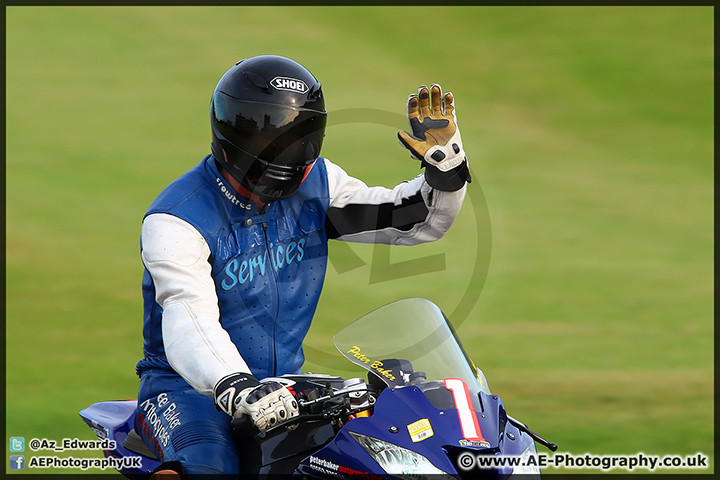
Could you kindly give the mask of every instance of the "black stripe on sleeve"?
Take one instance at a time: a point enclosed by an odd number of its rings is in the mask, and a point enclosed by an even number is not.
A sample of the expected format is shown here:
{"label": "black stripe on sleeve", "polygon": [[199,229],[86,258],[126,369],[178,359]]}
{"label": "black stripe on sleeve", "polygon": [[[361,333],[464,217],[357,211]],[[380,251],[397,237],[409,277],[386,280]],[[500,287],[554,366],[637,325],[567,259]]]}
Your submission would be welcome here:
{"label": "black stripe on sleeve", "polygon": [[416,194],[403,200],[400,206],[393,203],[374,204],[349,204],[343,207],[330,207],[327,212],[326,230],[329,240],[345,235],[378,230],[391,227],[403,231],[409,231],[417,224],[423,222],[427,218],[428,210],[419,191]]}

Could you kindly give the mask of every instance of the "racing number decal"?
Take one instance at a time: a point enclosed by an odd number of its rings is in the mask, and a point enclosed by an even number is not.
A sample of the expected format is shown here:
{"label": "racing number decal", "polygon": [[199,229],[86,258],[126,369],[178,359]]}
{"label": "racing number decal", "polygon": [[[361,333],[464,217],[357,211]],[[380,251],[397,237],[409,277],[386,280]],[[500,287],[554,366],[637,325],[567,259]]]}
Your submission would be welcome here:
{"label": "racing number decal", "polygon": [[477,416],[475,411],[472,407],[469,390],[465,382],[458,378],[446,378],[444,381],[445,388],[451,391],[456,409],[457,409],[459,420],[464,438],[471,441],[486,442],[482,435]]}

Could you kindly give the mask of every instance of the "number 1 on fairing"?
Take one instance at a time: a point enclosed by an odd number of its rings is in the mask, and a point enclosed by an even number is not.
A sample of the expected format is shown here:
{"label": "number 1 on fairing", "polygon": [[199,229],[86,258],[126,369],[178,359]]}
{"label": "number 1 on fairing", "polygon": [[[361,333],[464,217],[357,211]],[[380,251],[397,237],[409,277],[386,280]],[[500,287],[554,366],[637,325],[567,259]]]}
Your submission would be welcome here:
{"label": "number 1 on fairing", "polygon": [[470,393],[466,384],[462,379],[456,378],[446,378],[444,381],[445,388],[451,391],[456,409],[457,409],[459,420],[464,438],[471,441],[486,442],[482,435],[476,412],[472,407]]}

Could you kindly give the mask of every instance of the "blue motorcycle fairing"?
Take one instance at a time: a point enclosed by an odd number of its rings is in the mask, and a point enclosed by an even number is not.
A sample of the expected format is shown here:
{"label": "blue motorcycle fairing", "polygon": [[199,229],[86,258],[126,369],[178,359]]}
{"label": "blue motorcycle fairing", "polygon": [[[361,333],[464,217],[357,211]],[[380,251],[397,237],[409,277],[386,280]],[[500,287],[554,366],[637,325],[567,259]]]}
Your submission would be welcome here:
{"label": "blue motorcycle fairing", "polygon": [[[410,449],[424,456],[438,468],[453,475],[459,475],[455,466],[457,458],[461,452],[473,451],[480,454],[520,456],[533,443],[532,439],[508,422],[503,403],[497,396],[480,393],[473,403],[483,437],[490,443],[490,448],[468,445],[463,438],[457,412],[454,408],[437,409],[420,389],[416,385],[393,389],[386,388],[376,401],[373,416],[361,417],[348,422],[330,442],[301,461],[296,472],[304,475],[333,477],[343,472],[351,477],[360,474],[366,478],[386,478],[387,474],[347,432],[352,431]],[[161,464],[158,460],[142,456],[125,448],[124,443],[134,424],[137,402],[132,400],[98,402],[81,411],[80,416],[100,439],[116,440],[116,450],[104,451],[105,457],[141,457],[141,468],[124,468],[119,471],[125,475],[145,475]],[[413,443],[407,426],[426,418],[432,427],[432,435]],[[277,458],[264,458],[275,449],[263,453],[263,463],[269,463],[261,472],[275,472],[275,467],[268,471],[273,461],[281,470],[286,462],[277,462]],[[512,466],[496,471],[500,477],[512,474]],[[397,434],[390,431],[392,426],[397,427]],[[290,473],[291,469],[280,473]]]}
{"label": "blue motorcycle fairing", "polygon": [[[326,474],[334,469],[337,473],[344,469],[371,475],[387,475],[371,456],[346,432],[350,431],[371,437],[412,450],[424,456],[437,468],[451,474],[458,474],[448,450],[485,451],[492,454],[500,453],[504,441],[505,427],[509,426],[502,401],[497,396],[480,394],[481,412],[475,411],[482,434],[489,447],[470,442],[464,438],[456,408],[437,409],[417,386],[409,386],[394,389],[386,388],[377,399],[372,416],[354,419],[341,429],[335,439],[302,462],[297,469],[300,473],[310,475]],[[414,441],[408,427],[426,418],[432,430],[432,434]],[[514,437],[520,440],[520,431]]]}
{"label": "blue motorcycle fairing", "polygon": [[137,469],[131,462],[127,462],[127,467],[119,470],[123,475],[146,475],[160,465],[160,461],[140,455],[125,448],[124,444],[129,434],[134,428],[134,421],[137,408],[137,400],[122,400],[118,401],[108,401],[98,402],[78,412],[81,417],[100,439],[107,439],[116,441],[116,450],[108,450],[103,452],[106,457],[124,458],[139,457],[141,466]]}

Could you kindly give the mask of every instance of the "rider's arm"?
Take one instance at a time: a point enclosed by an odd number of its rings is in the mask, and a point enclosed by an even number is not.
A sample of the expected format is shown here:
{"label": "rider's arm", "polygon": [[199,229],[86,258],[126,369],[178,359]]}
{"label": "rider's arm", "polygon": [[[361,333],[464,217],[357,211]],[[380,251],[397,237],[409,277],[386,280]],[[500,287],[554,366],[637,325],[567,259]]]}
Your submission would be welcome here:
{"label": "rider's arm", "polygon": [[466,192],[466,184],[454,192],[442,191],[430,187],[422,174],[409,181],[403,182],[391,189],[383,187],[370,187],[356,178],[350,176],[341,168],[325,159],[328,174],[330,203],[327,215],[327,227],[328,237],[346,241],[369,243],[379,243],[399,245],[412,245],[437,240],[447,232],[458,214]]}
{"label": "rider's arm", "polygon": [[250,371],[228,334],[220,325],[218,301],[209,261],[210,250],[203,236],[190,224],[174,216],[166,214],[152,214],[145,218],[142,227],[142,259],[154,282],[156,293],[156,302],[163,308],[162,329],[165,352],[169,363],[188,383],[200,393],[212,397],[214,388],[218,381],[229,374]]}

